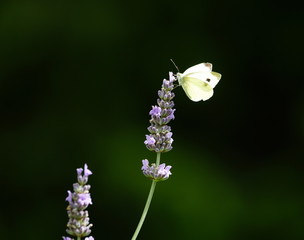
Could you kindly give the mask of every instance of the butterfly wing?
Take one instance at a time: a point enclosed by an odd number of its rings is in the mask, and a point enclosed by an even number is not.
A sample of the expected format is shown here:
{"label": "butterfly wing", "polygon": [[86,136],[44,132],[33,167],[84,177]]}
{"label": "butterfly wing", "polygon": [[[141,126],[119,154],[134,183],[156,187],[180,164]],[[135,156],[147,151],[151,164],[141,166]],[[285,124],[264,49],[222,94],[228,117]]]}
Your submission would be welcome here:
{"label": "butterfly wing", "polygon": [[211,72],[211,75],[214,77],[211,78],[212,82],[212,83],[209,84],[214,88],[220,80],[221,78],[221,74],[216,72]]}
{"label": "butterfly wing", "polygon": [[212,64],[210,63],[200,63],[202,64],[198,64],[187,69],[183,74],[184,75],[186,75],[192,73],[205,72],[203,73],[211,72],[212,70]]}
{"label": "butterfly wing", "polygon": [[216,86],[221,78],[221,74],[214,72],[193,72],[195,73],[190,73],[186,75],[183,74],[183,77],[190,78],[195,78],[200,80],[211,86],[213,89]]}
{"label": "butterfly wing", "polygon": [[208,100],[213,94],[213,88],[208,84],[196,78],[190,77],[183,77],[181,85],[189,99],[196,102],[203,100]]}
{"label": "butterfly wing", "polygon": [[213,94],[213,89],[217,84],[221,78],[221,74],[212,71],[212,63],[201,63],[189,68],[183,73],[177,73],[177,77],[180,84],[184,90],[186,94],[191,100],[196,102],[203,100],[208,100]]}

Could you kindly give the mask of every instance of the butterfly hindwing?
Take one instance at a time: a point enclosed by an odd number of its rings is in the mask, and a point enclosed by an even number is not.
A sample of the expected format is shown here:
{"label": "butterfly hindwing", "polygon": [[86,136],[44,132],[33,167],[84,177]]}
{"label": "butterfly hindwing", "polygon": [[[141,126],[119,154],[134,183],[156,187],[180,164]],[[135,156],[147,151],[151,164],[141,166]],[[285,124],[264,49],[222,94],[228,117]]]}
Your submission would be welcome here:
{"label": "butterfly hindwing", "polygon": [[182,86],[186,94],[190,99],[191,100],[197,102],[197,101],[206,100],[210,98],[213,94],[213,90],[209,85],[202,81],[195,78],[189,77],[188,77],[184,79]]}

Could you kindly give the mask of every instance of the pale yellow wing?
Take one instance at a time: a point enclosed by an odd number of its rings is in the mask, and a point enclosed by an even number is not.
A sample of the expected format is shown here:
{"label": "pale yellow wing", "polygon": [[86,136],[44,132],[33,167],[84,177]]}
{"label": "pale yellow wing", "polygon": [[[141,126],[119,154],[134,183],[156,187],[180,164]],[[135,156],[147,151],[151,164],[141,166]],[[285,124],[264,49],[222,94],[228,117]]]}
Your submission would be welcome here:
{"label": "pale yellow wing", "polygon": [[199,72],[204,73],[211,72],[212,70],[212,64],[210,63],[200,63],[202,64],[198,64],[191,67],[186,70],[183,74],[184,75],[186,75],[192,73],[197,73]]}
{"label": "pale yellow wing", "polygon": [[196,102],[203,100],[208,100],[213,94],[213,89],[210,85],[199,79],[190,77],[184,77],[181,82],[181,85],[189,99]]}

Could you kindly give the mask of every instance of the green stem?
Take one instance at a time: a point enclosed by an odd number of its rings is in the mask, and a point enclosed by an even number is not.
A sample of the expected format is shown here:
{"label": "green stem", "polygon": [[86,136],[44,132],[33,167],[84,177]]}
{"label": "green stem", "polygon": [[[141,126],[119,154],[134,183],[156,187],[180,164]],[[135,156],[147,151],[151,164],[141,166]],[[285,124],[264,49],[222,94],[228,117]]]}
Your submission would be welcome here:
{"label": "green stem", "polygon": [[[157,182],[153,180],[151,186],[149,194],[143,211],[142,215],[135,232],[131,240],[136,240],[137,237],[139,233],[144,222],[146,216],[149,209],[152,198],[155,190],[156,184]],[[160,162],[160,153],[157,153],[156,164],[158,166]]]}
{"label": "green stem", "polygon": [[160,154],[162,153],[158,152],[157,151],[156,165],[157,166],[159,166],[160,162]]}

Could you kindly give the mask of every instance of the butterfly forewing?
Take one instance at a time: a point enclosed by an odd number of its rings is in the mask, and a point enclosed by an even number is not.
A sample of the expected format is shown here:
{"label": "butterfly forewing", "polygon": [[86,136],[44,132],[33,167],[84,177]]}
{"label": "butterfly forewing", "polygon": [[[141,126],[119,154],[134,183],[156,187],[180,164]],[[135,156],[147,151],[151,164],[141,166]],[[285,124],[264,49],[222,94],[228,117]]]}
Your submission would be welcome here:
{"label": "butterfly forewing", "polygon": [[201,63],[187,69],[183,74],[185,77],[188,74],[202,72],[211,72],[212,70],[212,64],[210,63]]}

